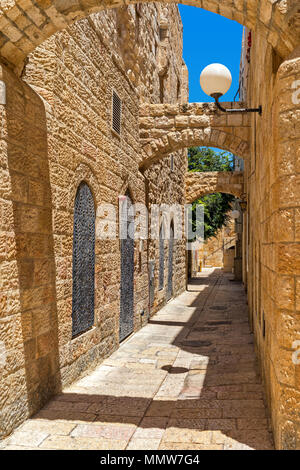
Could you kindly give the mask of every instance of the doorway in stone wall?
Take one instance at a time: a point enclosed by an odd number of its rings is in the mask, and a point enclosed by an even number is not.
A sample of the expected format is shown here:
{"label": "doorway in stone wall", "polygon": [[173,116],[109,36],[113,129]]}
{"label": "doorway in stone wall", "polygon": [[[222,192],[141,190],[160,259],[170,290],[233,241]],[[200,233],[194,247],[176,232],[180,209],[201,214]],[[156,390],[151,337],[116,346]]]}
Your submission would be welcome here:
{"label": "doorway in stone wall", "polygon": [[120,213],[122,229],[127,234],[126,238],[120,239],[121,257],[121,273],[120,296],[120,316],[119,339],[121,342],[133,332],[134,322],[134,240],[133,236],[134,232],[134,215],[130,210],[132,202],[128,189],[125,195],[126,199],[122,205]]}
{"label": "doorway in stone wall", "polygon": [[173,268],[174,248],[174,227],[173,222],[171,222],[170,229],[169,247],[168,258],[168,272],[167,293],[167,300],[171,300],[170,299],[173,295]]}

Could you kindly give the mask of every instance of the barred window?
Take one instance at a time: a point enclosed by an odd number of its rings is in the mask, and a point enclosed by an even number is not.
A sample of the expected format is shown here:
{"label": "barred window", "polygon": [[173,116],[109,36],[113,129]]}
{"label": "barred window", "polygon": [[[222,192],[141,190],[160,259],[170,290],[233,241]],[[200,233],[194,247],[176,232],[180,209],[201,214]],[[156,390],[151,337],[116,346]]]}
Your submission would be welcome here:
{"label": "barred window", "polygon": [[134,238],[130,235],[134,235],[134,217],[131,213],[131,207],[133,203],[131,199],[128,189],[125,194],[127,204],[122,209],[122,213],[120,214],[121,222],[126,232],[126,238],[120,240],[121,244],[121,274],[120,297],[120,313],[119,340],[121,341],[127,337],[132,333],[134,326]]}
{"label": "barred window", "polygon": [[173,221],[171,222],[170,231],[169,247],[168,260],[168,277],[167,296],[167,300],[168,300],[172,297],[173,293],[173,264],[174,252],[173,254],[174,246],[174,228]]}
{"label": "barred window", "polygon": [[72,270],[73,280],[72,303],[72,333],[73,337],[87,330],[93,326],[94,322],[94,281],[95,259],[95,210],[93,196],[89,187],[85,182],[82,182],[78,188],[75,200],[74,215],[73,255],[73,266]]}
{"label": "barred window", "polygon": [[117,93],[113,90],[112,101],[112,128],[119,136],[121,133],[121,120],[122,106],[122,102],[120,98]]}
{"label": "barred window", "polygon": [[159,237],[159,290],[162,290],[164,287],[164,255],[165,257],[164,248],[164,234],[163,223],[162,223],[160,228]]}

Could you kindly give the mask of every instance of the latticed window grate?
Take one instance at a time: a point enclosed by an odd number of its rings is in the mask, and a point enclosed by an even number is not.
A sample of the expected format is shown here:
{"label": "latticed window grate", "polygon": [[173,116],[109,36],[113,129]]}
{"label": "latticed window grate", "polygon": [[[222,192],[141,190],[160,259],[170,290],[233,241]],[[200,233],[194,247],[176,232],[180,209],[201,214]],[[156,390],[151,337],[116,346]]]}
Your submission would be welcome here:
{"label": "latticed window grate", "polygon": [[122,102],[120,98],[117,93],[113,90],[112,103],[112,128],[119,136],[121,133],[121,122],[122,106]]}
{"label": "latticed window grate", "polygon": [[164,255],[165,257],[164,248],[164,235],[163,224],[162,224],[160,229],[159,236],[159,290],[162,290],[164,287]]}
{"label": "latticed window grate", "polygon": [[126,234],[126,238],[121,239],[121,274],[120,297],[120,329],[119,336],[120,342],[132,333],[134,326],[134,238],[131,237],[134,235],[134,216],[131,211],[132,201],[128,190],[125,195],[127,204],[122,207],[120,215],[121,223],[123,225],[122,232]]}
{"label": "latticed window grate", "polygon": [[173,293],[173,260],[174,240],[174,229],[173,222],[170,227],[169,251],[168,256],[168,281],[167,296],[167,300],[168,300],[172,297]]}
{"label": "latticed window grate", "polygon": [[73,257],[73,286],[72,309],[72,333],[73,337],[87,330],[93,326],[94,322],[94,281],[95,259],[95,210],[93,197],[89,186],[83,181],[78,188],[75,200],[74,215]]}

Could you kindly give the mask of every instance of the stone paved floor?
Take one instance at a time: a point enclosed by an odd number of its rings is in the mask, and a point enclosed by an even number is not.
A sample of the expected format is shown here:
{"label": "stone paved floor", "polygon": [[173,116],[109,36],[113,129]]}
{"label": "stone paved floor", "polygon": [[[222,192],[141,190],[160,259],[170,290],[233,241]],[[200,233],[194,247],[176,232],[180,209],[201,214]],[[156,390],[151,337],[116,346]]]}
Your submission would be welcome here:
{"label": "stone paved floor", "polygon": [[129,339],[108,359],[89,375],[78,381],[50,402],[32,419],[28,420],[0,445],[4,449],[142,449],[146,450],[165,449],[271,449],[273,445],[264,403],[261,381],[257,371],[253,345],[253,338],[248,328],[246,298],[241,284],[229,281],[233,275],[227,275],[216,269],[206,269],[199,279],[192,281],[188,291],[169,303],[153,317],[149,324]]}

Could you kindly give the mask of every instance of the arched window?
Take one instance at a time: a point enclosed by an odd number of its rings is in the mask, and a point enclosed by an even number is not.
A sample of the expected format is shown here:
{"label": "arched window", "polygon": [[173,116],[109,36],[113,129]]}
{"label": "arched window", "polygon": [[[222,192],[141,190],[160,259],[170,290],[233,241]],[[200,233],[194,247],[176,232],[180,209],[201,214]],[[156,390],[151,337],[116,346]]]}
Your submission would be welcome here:
{"label": "arched window", "polygon": [[95,260],[95,209],[93,196],[89,187],[84,181],[79,186],[76,194],[74,212],[73,254],[73,286],[72,309],[72,335],[75,336],[87,330],[93,326],[94,322],[94,282]]}
{"label": "arched window", "polygon": [[134,237],[134,215],[130,211],[132,204],[129,191],[125,193],[127,203],[124,207],[123,211],[120,215],[123,226],[123,230],[127,233],[127,237],[121,240],[121,274],[120,297],[120,320],[119,339],[121,341],[131,334],[134,328]]}
{"label": "arched window", "polygon": [[160,229],[159,236],[159,290],[162,290],[164,287],[164,236],[164,227],[162,222]]}
{"label": "arched window", "polygon": [[174,227],[173,222],[172,220],[170,227],[169,249],[168,258],[168,278],[167,295],[167,299],[171,298],[173,294],[173,267],[174,247]]}

